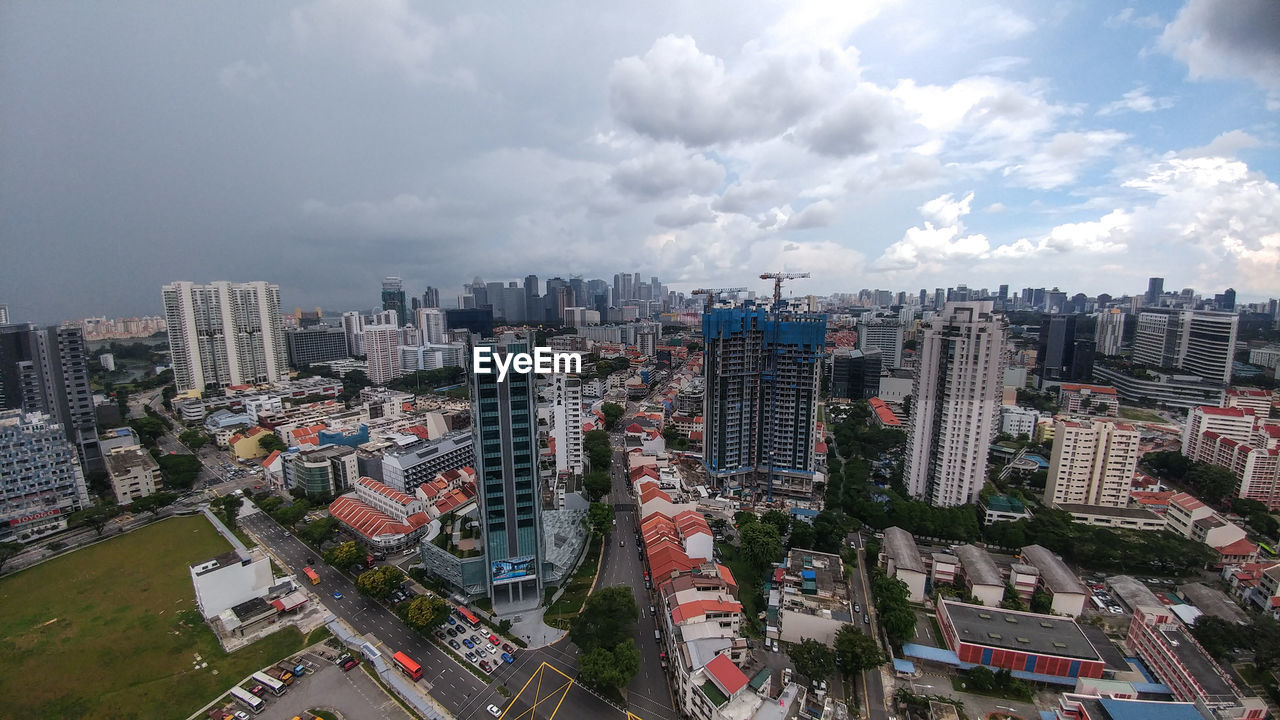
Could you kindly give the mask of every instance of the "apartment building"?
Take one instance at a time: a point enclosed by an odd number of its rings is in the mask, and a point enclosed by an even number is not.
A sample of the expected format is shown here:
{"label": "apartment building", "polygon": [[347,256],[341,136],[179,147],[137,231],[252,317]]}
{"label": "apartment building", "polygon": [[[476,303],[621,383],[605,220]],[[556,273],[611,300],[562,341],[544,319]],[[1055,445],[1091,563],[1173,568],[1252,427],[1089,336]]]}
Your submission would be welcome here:
{"label": "apartment building", "polygon": [[1056,505],[1067,504],[1124,508],[1128,505],[1132,479],[1139,459],[1141,437],[1137,427],[1121,422],[1060,419],[1055,421],[1053,446],[1045,497]]}
{"label": "apartment building", "polygon": [[113,450],[105,457],[108,474],[116,501],[119,505],[128,505],[137,499],[155,493],[161,482],[159,466],[155,459],[149,453],[137,447],[126,447]]}
{"label": "apartment building", "polygon": [[420,485],[447,471],[476,465],[472,433],[468,429],[450,433],[435,440],[414,439],[404,445],[388,448],[384,451],[381,462],[382,481],[389,486],[402,492],[411,493]]}
{"label": "apartment building", "polygon": [[263,282],[234,283],[221,282],[199,285],[189,282],[176,282],[163,286],[162,295],[176,388],[180,392],[203,392],[207,386],[226,387],[248,384],[273,383],[288,379],[288,365],[280,309],[279,286]]}
{"label": "apartment building", "polygon": [[0,542],[25,542],[65,528],[67,515],[89,507],[89,499],[81,466],[74,446],[68,442],[61,426],[51,417],[42,413],[12,410],[0,412]]}
{"label": "apartment building", "polygon": [[1063,414],[1119,417],[1119,398],[1115,388],[1110,386],[1064,383],[1059,388],[1059,404]]}
{"label": "apartment building", "polygon": [[1230,470],[1237,479],[1236,496],[1258,501],[1273,509],[1280,509],[1280,424],[1255,415],[1253,409],[1248,407],[1224,407],[1196,406],[1189,413],[1183,435],[1182,453],[1192,460],[1220,465]]}

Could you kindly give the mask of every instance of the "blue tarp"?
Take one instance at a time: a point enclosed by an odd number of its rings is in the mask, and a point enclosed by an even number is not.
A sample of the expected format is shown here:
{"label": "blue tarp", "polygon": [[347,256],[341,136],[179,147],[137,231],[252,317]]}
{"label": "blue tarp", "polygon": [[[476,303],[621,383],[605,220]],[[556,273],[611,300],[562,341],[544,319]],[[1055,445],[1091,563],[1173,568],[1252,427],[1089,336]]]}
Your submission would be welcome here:
{"label": "blue tarp", "polygon": [[1144,664],[1138,657],[1125,657],[1125,661],[1138,670],[1149,683],[1155,683],[1156,681]]}
{"label": "blue tarp", "polygon": [[1205,720],[1194,705],[1187,703],[1174,703],[1106,698],[1101,698],[1100,702],[1111,720]]}
{"label": "blue tarp", "polygon": [[914,674],[915,670],[915,667],[913,663],[907,660],[894,657],[893,662],[894,671],[899,673]]}

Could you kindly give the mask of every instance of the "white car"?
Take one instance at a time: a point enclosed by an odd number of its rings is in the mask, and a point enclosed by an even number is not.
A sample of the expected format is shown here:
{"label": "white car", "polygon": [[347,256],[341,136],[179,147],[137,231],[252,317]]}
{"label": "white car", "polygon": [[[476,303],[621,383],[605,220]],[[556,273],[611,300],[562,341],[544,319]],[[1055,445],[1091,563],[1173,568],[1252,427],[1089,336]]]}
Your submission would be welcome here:
{"label": "white car", "polygon": [[501,709],[494,705],[491,704],[487,706],[487,710],[491,716],[496,717],[500,717],[502,713]]}

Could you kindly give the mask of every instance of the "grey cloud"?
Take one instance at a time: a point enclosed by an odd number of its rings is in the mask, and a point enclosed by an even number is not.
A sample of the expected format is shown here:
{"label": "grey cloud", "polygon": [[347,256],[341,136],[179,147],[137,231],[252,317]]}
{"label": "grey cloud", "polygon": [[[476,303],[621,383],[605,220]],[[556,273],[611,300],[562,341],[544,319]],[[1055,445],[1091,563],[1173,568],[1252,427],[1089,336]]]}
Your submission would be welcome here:
{"label": "grey cloud", "polygon": [[717,163],[702,155],[686,156],[671,148],[664,148],[652,153],[620,163],[609,181],[622,192],[644,199],[653,199],[670,196],[678,193],[707,194],[716,189],[724,179],[724,169]]}
{"label": "grey cloud", "polygon": [[695,203],[676,209],[659,213],[655,218],[655,222],[663,227],[672,228],[680,228],[714,221],[716,217],[715,213],[704,203]]}
{"label": "grey cloud", "polygon": [[783,227],[784,230],[803,230],[830,226],[835,220],[838,213],[834,204],[827,200],[820,200],[807,206],[803,209],[789,217]]}
{"label": "grey cloud", "polygon": [[821,154],[838,157],[863,155],[874,151],[895,134],[905,118],[903,111],[894,99],[884,92],[865,87],[848,96],[841,105],[818,119],[812,127],[802,132],[802,136],[811,150]]}
{"label": "grey cloud", "polygon": [[750,214],[760,206],[771,206],[784,197],[784,193],[776,182],[771,181],[737,183],[731,186],[716,200],[712,204],[713,209],[720,212]]}
{"label": "grey cloud", "polygon": [[1271,93],[1273,101],[1280,102],[1275,94],[1280,93],[1280,3],[1273,0],[1233,0],[1229,2],[1216,2],[1212,0],[1189,0],[1160,37],[1160,47],[1185,63],[1192,78],[1245,77]]}

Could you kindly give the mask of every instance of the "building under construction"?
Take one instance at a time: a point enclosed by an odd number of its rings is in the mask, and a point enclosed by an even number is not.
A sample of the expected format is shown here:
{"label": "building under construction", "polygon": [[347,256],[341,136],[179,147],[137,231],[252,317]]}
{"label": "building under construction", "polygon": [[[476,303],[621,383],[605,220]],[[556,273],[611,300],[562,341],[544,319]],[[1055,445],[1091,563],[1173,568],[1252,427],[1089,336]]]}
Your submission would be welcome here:
{"label": "building under construction", "polygon": [[773,311],[750,303],[732,307],[708,307],[702,319],[705,350],[704,441],[703,464],[715,484],[725,490],[751,492],[768,501],[780,497],[812,497],[815,478],[815,444],[817,440],[817,410],[826,325],[826,315],[791,313],[779,302]]}

